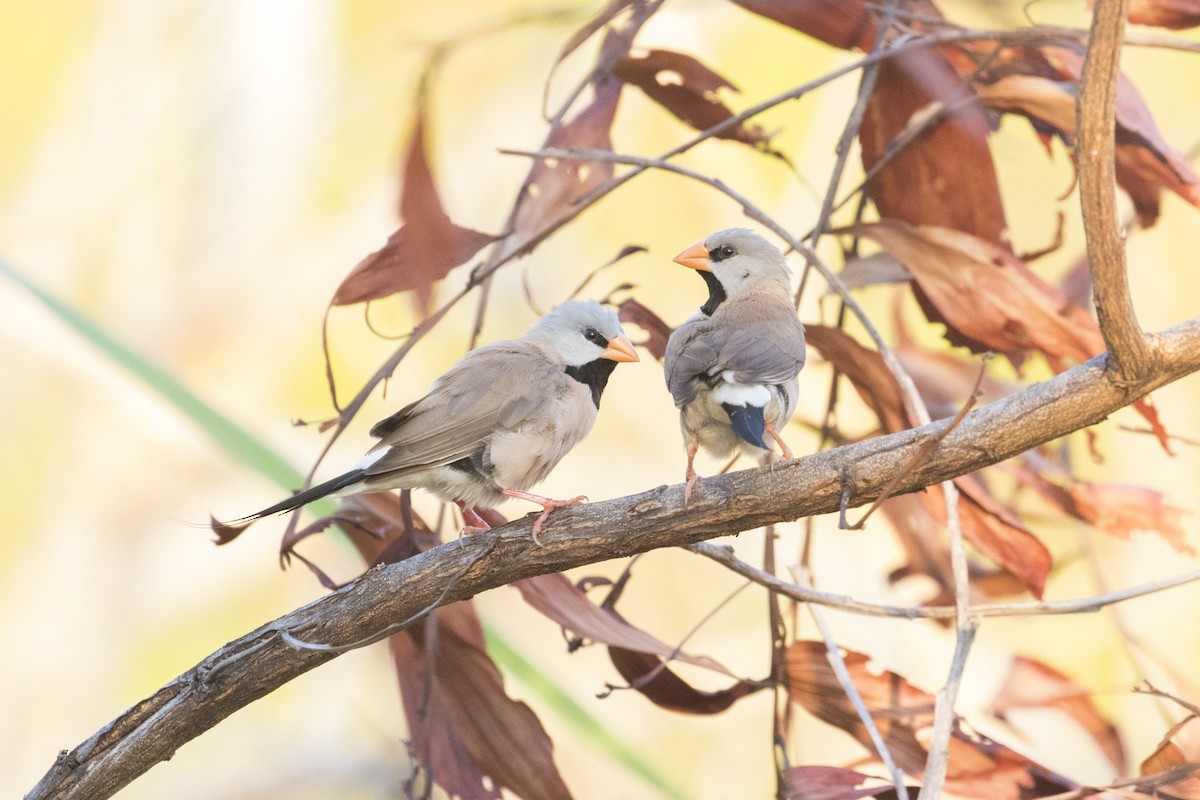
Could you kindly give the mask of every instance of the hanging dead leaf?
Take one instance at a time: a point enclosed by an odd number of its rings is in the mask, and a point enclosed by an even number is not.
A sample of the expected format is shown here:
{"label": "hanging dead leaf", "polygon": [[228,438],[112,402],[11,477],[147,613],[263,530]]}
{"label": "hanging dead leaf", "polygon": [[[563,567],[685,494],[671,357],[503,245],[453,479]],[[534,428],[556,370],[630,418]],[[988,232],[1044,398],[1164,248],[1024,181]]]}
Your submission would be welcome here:
{"label": "hanging dead leaf", "polygon": [[1200,800],[1200,762],[1187,758],[1182,749],[1168,737],[1162,741],[1156,750],[1141,763],[1139,773],[1144,780],[1137,782],[1154,793],[1150,796],[1159,796],[1173,800]]}
{"label": "hanging dead leaf", "polygon": [[438,785],[451,795],[467,798],[501,798],[500,787],[506,787],[525,800],[568,800],[571,796],[554,763],[552,742],[530,707],[507,696],[501,675],[486,651],[482,628],[470,600],[441,607],[429,621],[436,629],[419,624],[388,639],[401,685],[402,700],[409,725],[412,752]]}
{"label": "hanging dead leaf", "polygon": [[[1068,146],[1073,146],[1075,135],[1075,95],[1083,61],[1082,51],[1075,46],[1047,46],[1039,48],[1006,48],[990,69],[1002,77],[976,88],[984,103],[998,111],[1016,113],[1029,117],[1040,135],[1050,131],[1059,135]],[[1163,188],[1172,191],[1194,206],[1200,207],[1200,178],[1185,158],[1168,144],[1158,129],[1151,112],[1137,88],[1121,74],[1118,78],[1115,114],[1117,128],[1115,154],[1117,183],[1130,195],[1143,227],[1151,227],[1158,218]],[[969,62],[959,69],[973,68]]]}
{"label": "hanging dead leaf", "polygon": [[879,354],[863,346],[841,329],[817,324],[810,324],[805,327],[806,342],[815,349],[840,372],[847,377],[861,398],[875,413],[886,432],[893,433],[912,427],[912,422],[905,410],[899,385]]}
{"label": "hanging dead leaf", "polygon": [[715,691],[705,691],[697,689],[682,679],[657,656],[610,645],[608,652],[614,666],[630,687],[634,689],[660,707],[681,713],[704,715],[722,713],[737,701],[768,686],[742,679],[727,688]]}
{"label": "hanging dead leaf", "polygon": [[670,658],[731,677],[736,677],[717,661],[704,656],[694,656],[680,652],[643,630],[632,625],[614,610],[594,604],[581,589],[559,572],[516,581],[512,585],[520,591],[523,598],[529,605],[565,629],[586,640],[664,658]]}
{"label": "hanging dead leaf", "polygon": [[[1050,795],[1076,788],[1073,783],[1001,744],[973,734],[957,723],[950,739],[945,787],[948,794],[985,800],[1013,800]],[[934,697],[915,687],[894,672],[874,669],[865,654],[844,650],[843,657],[852,680],[897,765],[908,774],[921,776],[928,754],[924,745],[933,726]],[[865,728],[836,678],[822,642],[798,640],[787,649],[789,699],[824,721],[848,733],[871,751],[873,747]]]}
{"label": "hanging dead leaf", "polygon": [[[785,771],[787,786],[787,800],[859,800],[867,797],[896,798],[894,785],[850,769],[828,766],[814,766],[789,767]],[[906,787],[908,796],[915,798],[919,792],[919,787]],[[871,786],[859,788],[865,782],[871,782]]]}
{"label": "hanging dead leaf", "polygon": [[1037,660],[1019,656],[1014,659],[1007,679],[991,705],[994,714],[1003,719],[1009,710],[1015,708],[1056,708],[1067,714],[1091,736],[1117,774],[1125,774],[1126,754],[1119,731],[1100,711],[1090,696],[1090,692],[1057,670]]}
{"label": "hanging dead leaf", "polygon": [[648,333],[648,337],[645,341],[637,343],[649,351],[660,362],[664,357],[668,341],[673,329],[654,312],[633,298],[628,298],[620,303],[618,307],[618,315],[621,323],[631,323],[637,325]]}
{"label": "hanging dead leaf", "polygon": [[[946,116],[892,157],[868,183],[868,191],[881,216],[901,219],[913,225],[936,225],[966,232],[1006,248],[1006,220],[988,141],[989,127],[987,119],[971,98],[970,89],[940,52],[931,48],[909,52],[883,63],[867,107],[859,137],[864,170],[870,171],[882,160],[897,136],[906,131],[912,118],[934,106],[946,111]],[[968,204],[959,201],[964,195],[972,199]]]}
{"label": "hanging dead leaf", "polygon": [[[614,74],[626,82],[638,87],[649,97],[686,124],[701,132],[730,118],[734,113],[719,99],[718,92],[722,89],[738,90],[733,84],[688,54],[654,48],[643,56],[631,56],[621,59],[614,68]],[[715,136],[754,145],[765,146],[769,139],[760,127],[740,124],[720,133]]]}
{"label": "hanging dead leaf", "polygon": [[[911,226],[899,220],[889,219],[842,229],[875,240],[905,265],[950,326],[990,349],[1006,354],[1018,364],[1027,350],[1040,351],[1057,373],[1106,351],[1097,322],[1084,310],[1068,303],[1058,290],[1041,279],[1007,249],[961,231],[934,226]],[[1171,452],[1168,435],[1160,421],[1149,397],[1133,403],[1134,408],[1147,420],[1165,451]]]}
{"label": "hanging dead leaf", "polygon": [[497,237],[454,224],[445,212],[436,189],[425,146],[425,126],[423,109],[419,108],[406,159],[400,203],[401,227],[391,235],[385,245],[359,262],[341,283],[332,301],[334,305],[345,305],[383,298],[398,292],[413,291],[415,307],[422,316],[428,315],[434,286],[452,269],[468,260]]}
{"label": "hanging dead leaf", "polygon": [[[548,159],[536,159],[519,198],[513,229],[502,245],[502,257],[528,252],[561,222],[573,215],[572,205],[590,191],[610,179],[613,174],[613,162]],[[560,149],[581,148],[586,149],[611,150],[610,128],[614,120],[622,84],[617,78],[606,78],[594,85],[594,99],[570,121],[554,128],[544,144],[545,148]]]}
{"label": "hanging dead leaf", "polygon": [[1014,469],[1014,474],[1022,484],[1035,490],[1048,502],[1063,512],[1094,526],[1102,532],[1127,541],[1137,532],[1150,532],[1158,535],[1177,552],[1194,557],[1197,551],[1189,542],[1181,524],[1184,510],[1169,503],[1162,493],[1145,487],[1081,481],[1039,459],[1035,461],[1037,468],[1027,458],[1027,463]]}

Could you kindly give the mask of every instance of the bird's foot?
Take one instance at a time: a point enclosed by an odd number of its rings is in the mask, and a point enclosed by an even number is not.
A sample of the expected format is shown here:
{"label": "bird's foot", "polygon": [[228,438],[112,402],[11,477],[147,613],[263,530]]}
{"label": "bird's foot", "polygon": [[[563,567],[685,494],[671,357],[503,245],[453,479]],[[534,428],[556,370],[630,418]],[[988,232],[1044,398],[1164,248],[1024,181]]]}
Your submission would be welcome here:
{"label": "bird's foot", "polygon": [[507,496],[528,501],[542,506],[543,510],[533,524],[532,533],[532,539],[537,546],[542,546],[539,536],[542,526],[551,511],[558,508],[574,506],[584,503],[589,499],[585,496],[579,496],[565,500],[558,500],[516,490],[503,490],[503,494]]}
{"label": "bird's foot", "polygon": [[464,525],[461,530],[459,540],[461,545],[464,536],[470,536],[491,530],[491,527],[484,518],[477,513],[473,506],[469,506],[462,501],[455,500],[455,504],[459,507],[463,517]]}
{"label": "bird's foot", "polygon": [[786,443],[777,432],[773,423],[768,421],[765,430],[780,448],[784,459],[789,461],[794,459],[794,455]]}

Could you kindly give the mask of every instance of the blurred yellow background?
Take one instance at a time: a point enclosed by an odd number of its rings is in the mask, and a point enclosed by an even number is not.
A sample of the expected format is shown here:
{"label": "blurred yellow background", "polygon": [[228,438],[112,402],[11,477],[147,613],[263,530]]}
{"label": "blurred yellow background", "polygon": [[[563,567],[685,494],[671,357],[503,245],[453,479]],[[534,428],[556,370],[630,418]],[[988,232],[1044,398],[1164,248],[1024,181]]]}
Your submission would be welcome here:
{"label": "blurred yellow background", "polygon": [[[331,417],[319,333],[326,305],[344,274],[394,230],[398,179],[418,79],[432,44],[512,18],[520,24],[462,41],[434,80],[428,141],[444,206],[458,224],[497,232],[529,165],[496,149],[537,147],[546,131],[539,111],[545,77],[564,41],[598,6],[580,3],[336,0],[0,3],[0,257],[306,471],[325,440],[290,420]],[[220,645],[324,593],[306,570],[276,568],[279,522],[263,523],[224,549],[196,522],[246,513],[281,498],[282,490],[226,454],[186,417],[76,334],[25,291],[0,276],[0,653],[0,796],[30,790],[61,749],[72,747]],[[395,796],[408,768],[395,678],[382,646],[344,655],[237,714],[125,789],[123,798],[370,798]],[[702,285],[670,263],[672,254],[713,230],[744,222],[729,200],[672,176],[645,174],[498,276],[482,340],[518,335],[536,319],[524,300],[523,272],[544,309],[629,243],[650,249],[600,274],[586,293],[599,298],[623,281],[673,325],[703,300]],[[503,588],[478,600],[484,621],[642,756],[685,798],[767,797],[772,787],[769,699],[760,694],[710,719],[669,715],[629,691],[594,699],[615,674],[600,648],[567,656],[556,628]],[[977,716],[1017,652],[1042,658],[1089,686],[1122,726],[1136,764],[1167,727],[1153,701],[1127,695],[1139,680],[1108,615],[987,622],[970,660],[960,711]],[[683,479],[683,453],[659,367],[649,359],[616,371],[595,430],[540,489],[551,496],[615,497]],[[820,74],[850,58],[719,0],[678,0],[653,18],[638,42],[692,52],[744,90],[724,99],[739,109]],[[726,180],[801,234],[813,223],[857,77],[760,117],[797,172],[734,143],[708,142],[683,162]],[[1157,330],[1197,314],[1200,212],[1168,196],[1159,226],[1130,240],[1131,279],[1144,327]],[[1055,209],[1075,210],[1066,152],[1048,161],[1023,121],[1005,119],[994,144],[1017,251],[1037,249],[1053,238]],[[683,551],[647,555],[621,610],[667,642],[676,642],[741,581]],[[1196,568],[1150,535],[1125,543],[1033,520],[1059,558],[1047,598],[1079,597],[1098,590],[1077,536],[1093,541],[1109,589]],[[418,394],[464,350],[476,306],[464,302],[407,361],[336,446],[317,477],[329,477],[367,449],[369,424]],[[1161,686],[1174,688],[1168,668],[1198,683],[1200,590],[1190,587],[1125,605],[1116,613],[1160,659],[1135,658]],[[822,519],[815,565],[821,587],[869,599],[918,600],[924,587],[888,589],[882,581],[899,556],[880,519],[864,533],[843,533]],[[1130,49],[1125,62],[1169,142],[1184,153],[1200,143],[1200,61],[1175,52]],[[841,643],[866,651],[928,691],[941,686],[953,641],[934,627],[830,614]],[[1195,510],[1200,466],[1194,446],[1168,460],[1147,437],[1118,432],[1112,422],[1102,427],[1103,467],[1086,465],[1092,478],[1158,486],[1178,505]],[[555,740],[558,767],[579,798],[658,797],[651,785],[591,746],[523,684],[509,678],[509,692],[530,702]],[[748,589],[688,642],[746,677],[765,675],[768,644],[761,591]],[[1110,780],[1092,743],[1044,714],[1005,741],[1081,781]],[[331,314],[331,350],[342,398],[349,397],[397,345],[369,334],[360,306]],[[613,133],[617,150],[654,156],[690,134],[637,91],[626,90]],[[1190,379],[1156,394],[1171,432],[1200,439],[1200,380]],[[843,763],[861,752],[844,734],[803,722],[794,757],[806,763]],[[361,569],[353,553],[332,537],[301,548],[342,581]],[[820,419],[829,370],[815,358],[802,379],[804,419]],[[589,67],[594,41],[561,66],[550,87],[552,109]],[[415,323],[407,297],[372,307],[374,325],[400,335]],[[1070,219],[1065,249],[1037,267],[1053,280],[1081,254],[1079,220]],[[989,3],[959,7],[968,19],[1016,25],[1019,7]],[[1034,5],[1037,21],[1086,24],[1076,2]],[[816,439],[796,425],[789,436],[797,453],[811,452]],[[760,533],[736,540],[748,561],[760,558]],[[801,316],[830,320],[812,291]],[[891,289],[871,289],[866,297],[883,315]],[[795,559],[798,525],[781,545],[785,563]],[[1192,542],[1200,547],[1195,514],[1184,520]],[[616,575],[620,563],[580,571]]]}

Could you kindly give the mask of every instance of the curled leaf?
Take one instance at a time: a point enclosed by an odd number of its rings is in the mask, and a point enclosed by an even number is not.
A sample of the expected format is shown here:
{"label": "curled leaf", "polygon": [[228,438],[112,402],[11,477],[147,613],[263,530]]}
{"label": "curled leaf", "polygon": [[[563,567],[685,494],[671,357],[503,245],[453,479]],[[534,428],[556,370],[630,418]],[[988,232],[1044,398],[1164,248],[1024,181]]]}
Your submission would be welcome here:
{"label": "curled leaf", "polygon": [[660,362],[664,357],[668,341],[673,329],[654,312],[633,298],[628,298],[620,303],[618,307],[618,316],[622,323],[631,323],[640,327],[648,333],[648,339],[637,344],[646,348]]}
{"label": "curled leaf", "polygon": [[[620,60],[614,68],[614,74],[626,82],[638,87],[649,97],[686,124],[697,130],[703,131],[733,116],[732,111],[717,97],[720,89],[738,90],[733,84],[688,54],[654,48],[643,56],[629,56]],[[760,127],[740,124],[723,131],[715,136],[754,145],[764,145],[769,139]]]}
{"label": "curled leaf", "polygon": [[332,301],[334,305],[345,305],[383,298],[398,292],[414,291],[414,304],[423,316],[429,313],[434,285],[452,269],[474,256],[482,247],[495,240],[495,236],[459,226],[453,223],[445,212],[438,195],[426,153],[423,109],[418,112],[406,159],[400,204],[403,225],[390,236],[385,245],[359,262],[341,283]]}
{"label": "curled leaf", "polygon": [[1116,773],[1124,773],[1126,760],[1124,745],[1117,729],[1101,712],[1090,696],[1090,692],[1057,670],[1037,660],[1018,656],[1014,660],[1007,679],[993,702],[993,712],[1002,719],[1011,708],[1056,708],[1067,714],[1087,732],[1100,748]]}

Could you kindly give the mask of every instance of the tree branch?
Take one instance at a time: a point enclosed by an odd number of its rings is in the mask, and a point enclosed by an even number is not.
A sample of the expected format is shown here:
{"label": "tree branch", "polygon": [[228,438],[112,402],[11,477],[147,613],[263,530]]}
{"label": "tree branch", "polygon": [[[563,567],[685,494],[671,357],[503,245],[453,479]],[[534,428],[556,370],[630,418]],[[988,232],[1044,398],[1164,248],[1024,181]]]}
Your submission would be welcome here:
{"label": "tree branch", "polygon": [[1124,239],[1120,232],[1116,208],[1115,147],[1115,107],[1119,74],[1119,60],[1129,0],[1098,0],[1095,5],[1089,42],[1080,78],[1076,107],[1078,139],[1076,150],[1082,212],[1096,308],[1100,329],[1111,357],[1111,367],[1117,382],[1127,381],[1151,368],[1151,354],[1133,307],[1128,283]]}
{"label": "tree branch", "polygon": [[[415,619],[436,604],[450,603],[525,578],[664,547],[681,546],[774,523],[838,510],[844,485],[850,485],[854,506],[872,501],[925,438],[936,434],[951,421],[943,420],[914,429],[844,446],[774,466],[701,479],[688,506],[683,503],[683,485],[663,486],[640,494],[556,511],[541,536],[545,546],[532,545],[531,515],[465,542],[444,544],[399,563],[372,568],[354,582],[228,644],[117,718],[69,753],[65,752],[26,798],[106,798],[229,715],[338,654],[331,650],[295,649],[285,642],[283,633],[306,642],[341,645],[367,639],[399,620]],[[897,488],[907,493],[992,464],[1099,421],[1138,397],[1200,369],[1200,319],[1194,319],[1150,339],[1158,369],[1120,388],[1106,376],[1107,359],[1101,355],[1055,377],[971,412],[930,457],[912,470]]]}

